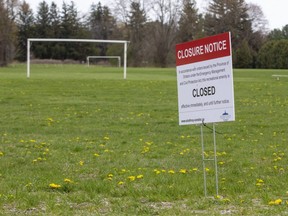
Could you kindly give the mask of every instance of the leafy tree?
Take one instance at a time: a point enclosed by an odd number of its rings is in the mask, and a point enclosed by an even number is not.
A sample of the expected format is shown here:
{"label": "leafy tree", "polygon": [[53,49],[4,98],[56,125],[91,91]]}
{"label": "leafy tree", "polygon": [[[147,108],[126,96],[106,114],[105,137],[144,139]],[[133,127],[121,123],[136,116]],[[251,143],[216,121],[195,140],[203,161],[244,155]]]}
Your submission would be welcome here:
{"label": "leafy tree", "polygon": [[18,43],[17,50],[17,54],[16,58],[20,61],[26,61],[27,57],[27,39],[34,36],[34,17],[33,12],[29,5],[25,0],[20,6],[20,8],[18,14],[18,18],[17,22],[18,30],[17,39]]}
{"label": "leafy tree", "polygon": [[144,58],[144,46],[143,48],[145,37],[145,30],[146,32],[145,25],[147,20],[145,11],[141,8],[140,4],[136,2],[132,2],[131,5],[130,16],[129,14],[128,20],[129,36],[131,44],[129,47],[129,55],[133,66],[140,66]]}

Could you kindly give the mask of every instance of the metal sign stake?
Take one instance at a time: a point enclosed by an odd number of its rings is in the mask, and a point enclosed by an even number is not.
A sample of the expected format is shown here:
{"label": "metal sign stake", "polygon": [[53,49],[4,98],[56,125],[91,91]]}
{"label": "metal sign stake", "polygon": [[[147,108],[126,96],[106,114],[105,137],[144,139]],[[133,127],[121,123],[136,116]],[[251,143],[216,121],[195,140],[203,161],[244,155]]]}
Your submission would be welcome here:
{"label": "metal sign stake", "polygon": [[215,123],[213,123],[213,138],[214,154],[214,158],[212,159],[206,159],[205,156],[205,147],[204,143],[203,126],[204,125],[203,123],[200,127],[200,131],[202,151],[202,162],[203,170],[204,188],[204,194],[206,198],[207,196],[207,184],[206,167],[206,161],[214,161],[215,169],[215,180],[216,196],[218,196],[219,187],[218,186],[218,170],[217,155],[216,140],[216,136]]}

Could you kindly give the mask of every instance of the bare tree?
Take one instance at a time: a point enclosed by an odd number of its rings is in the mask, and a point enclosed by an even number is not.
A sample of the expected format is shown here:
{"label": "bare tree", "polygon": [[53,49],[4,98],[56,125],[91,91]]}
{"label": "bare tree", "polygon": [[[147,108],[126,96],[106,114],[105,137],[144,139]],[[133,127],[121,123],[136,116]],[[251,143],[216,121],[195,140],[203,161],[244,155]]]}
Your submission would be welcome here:
{"label": "bare tree", "polygon": [[16,16],[16,8],[18,5],[18,0],[0,0],[0,66],[5,66],[10,62],[13,60],[15,53],[16,31],[16,26],[15,22]]}
{"label": "bare tree", "polygon": [[261,7],[262,6],[260,6],[256,4],[251,3],[249,4],[248,5],[248,11],[247,11],[252,23],[252,29],[257,32],[258,31],[264,34],[267,34],[269,30],[268,30],[267,26],[268,24],[268,20],[266,19]]}
{"label": "bare tree", "polygon": [[172,48],[175,43],[177,35],[177,30],[178,16],[180,8],[180,3],[175,1],[169,0],[155,0],[152,9],[154,13],[155,21],[151,23],[150,34],[151,36],[149,41],[151,46],[149,50],[153,52],[153,56],[154,62],[156,66],[165,67],[167,66],[167,61]]}

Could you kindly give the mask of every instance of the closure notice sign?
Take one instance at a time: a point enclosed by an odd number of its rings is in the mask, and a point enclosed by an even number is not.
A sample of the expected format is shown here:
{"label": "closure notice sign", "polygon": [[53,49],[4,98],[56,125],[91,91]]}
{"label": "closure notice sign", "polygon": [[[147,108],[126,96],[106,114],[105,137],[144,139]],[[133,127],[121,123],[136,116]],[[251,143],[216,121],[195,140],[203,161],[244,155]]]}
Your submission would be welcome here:
{"label": "closure notice sign", "polygon": [[181,125],[231,121],[235,121],[234,96],[233,77],[231,37],[230,32],[221,34],[176,45],[176,67],[177,75],[178,97],[179,123]]}

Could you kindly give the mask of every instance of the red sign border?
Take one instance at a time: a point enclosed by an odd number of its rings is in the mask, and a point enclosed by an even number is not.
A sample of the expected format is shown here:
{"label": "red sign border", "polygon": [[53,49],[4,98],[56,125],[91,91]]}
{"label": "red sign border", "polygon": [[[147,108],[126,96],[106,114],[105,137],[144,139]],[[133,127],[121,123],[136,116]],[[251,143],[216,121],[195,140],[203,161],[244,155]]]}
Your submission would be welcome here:
{"label": "red sign border", "polygon": [[[204,38],[183,43],[179,44],[176,45],[176,66],[179,66],[192,63],[208,60],[223,57],[232,55],[231,54],[231,33],[229,32],[228,32],[220,34]],[[207,45],[219,42],[223,42],[224,40],[226,44],[226,49],[218,50],[206,53],[204,49],[200,49]],[[184,50],[189,50],[194,49],[194,55],[192,56],[185,57],[179,58],[179,52],[183,51],[182,52],[183,55]],[[198,47],[198,53],[195,54],[195,49],[197,49]]]}

